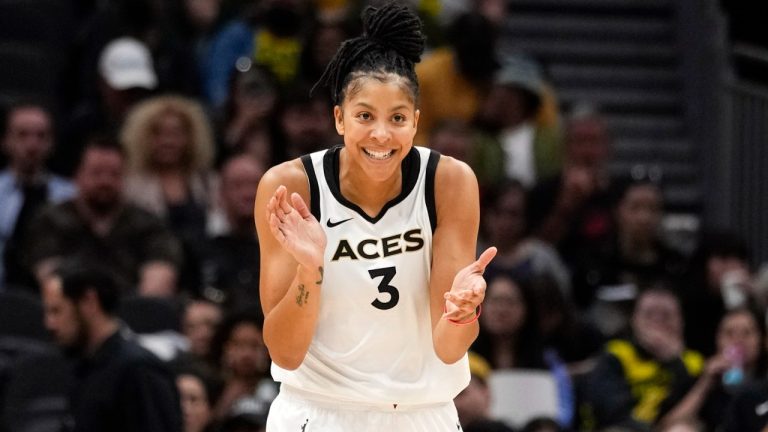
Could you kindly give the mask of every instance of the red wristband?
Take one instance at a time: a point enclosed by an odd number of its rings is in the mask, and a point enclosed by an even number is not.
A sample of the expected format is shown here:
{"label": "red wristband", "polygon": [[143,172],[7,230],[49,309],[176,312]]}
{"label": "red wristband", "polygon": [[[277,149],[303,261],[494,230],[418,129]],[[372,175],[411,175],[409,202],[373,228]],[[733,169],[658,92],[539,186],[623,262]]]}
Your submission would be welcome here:
{"label": "red wristband", "polygon": [[470,324],[478,320],[478,319],[482,312],[482,303],[477,306],[477,308],[474,317],[468,321],[463,322],[457,321],[447,318],[445,319],[449,322],[455,325],[460,325],[458,326],[466,325]]}

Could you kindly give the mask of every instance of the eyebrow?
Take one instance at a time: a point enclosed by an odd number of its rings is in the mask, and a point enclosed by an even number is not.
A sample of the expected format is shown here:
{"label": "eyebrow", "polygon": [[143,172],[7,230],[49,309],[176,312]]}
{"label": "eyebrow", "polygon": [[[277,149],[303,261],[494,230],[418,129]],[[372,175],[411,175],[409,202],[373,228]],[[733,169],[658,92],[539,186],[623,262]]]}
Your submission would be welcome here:
{"label": "eyebrow", "polygon": [[[367,103],[363,102],[358,102],[354,104],[356,105],[354,106],[361,106],[365,108],[370,110],[375,111],[375,108],[371,105]],[[403,110],[408,110],[409,108],[407,105],[403,104],[394,107],[390,109],[391,112]]]}

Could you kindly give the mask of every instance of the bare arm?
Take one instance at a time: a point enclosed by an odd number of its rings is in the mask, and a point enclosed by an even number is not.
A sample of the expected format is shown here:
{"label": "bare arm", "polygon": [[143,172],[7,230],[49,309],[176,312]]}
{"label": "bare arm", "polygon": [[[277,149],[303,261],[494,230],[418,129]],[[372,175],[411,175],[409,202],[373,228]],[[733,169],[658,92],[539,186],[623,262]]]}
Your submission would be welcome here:
{"label": "bare arm", "polygon": [[[482,275],[487,265],[495,255],[497,249],[489,248],[475,261],[475,254],[479,223],[479,197],[477,181],[471,169],[465,164],[449,157],[442,157],[438,165],[435,184],[436,189],[437,225],[433,239],[433,254],[430,287],[434,351],[442,361],[449,364],[454,363],[463,357],[479,333],[478,321],[465,325],[457,325],[449,321],[467,322],[474,318],[476,308],[484,298],[486,285]],[[461,197],[461,205],[456,205],[456,197]]]}
{"label": "bare arm", "polygon": [[307,207],[309,192],[305,173],[299,159],[272,168],[263,176],[257,191],[254,213],[261,253],[260,296],[265,318],[263,331],[265,343],[274,362],[283,368],[294,369],[300,366],[308,349],[316,328],[319,306],[323,259],[326,239],[321,227]]}
{"label": "bare arm", "polygon": [[674,406],[658,423],[659,427],[664,427],[673,424],[678,421],[697,417],[699,411],[713,388],[716,384],[716,381],[728,367],[728,363],[727,359],[720,355],[716,355],[707,362],[703,373],[681,401]]}

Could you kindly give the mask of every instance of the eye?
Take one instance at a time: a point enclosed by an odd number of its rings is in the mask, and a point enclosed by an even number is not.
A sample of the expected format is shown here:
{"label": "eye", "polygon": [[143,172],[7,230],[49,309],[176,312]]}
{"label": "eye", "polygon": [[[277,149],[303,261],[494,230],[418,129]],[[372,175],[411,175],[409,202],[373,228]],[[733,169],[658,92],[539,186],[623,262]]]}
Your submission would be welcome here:
{"label": "eye", "polygon": [[372,115],[368,112],[362,112],[357,115],[357,118],[367,121],[372,119]]}
{"label": "eye", "polygon": [[395,114],[392,118],[393,121],[397,123],[405,122],[406,118],[404,115],[400,114]]}

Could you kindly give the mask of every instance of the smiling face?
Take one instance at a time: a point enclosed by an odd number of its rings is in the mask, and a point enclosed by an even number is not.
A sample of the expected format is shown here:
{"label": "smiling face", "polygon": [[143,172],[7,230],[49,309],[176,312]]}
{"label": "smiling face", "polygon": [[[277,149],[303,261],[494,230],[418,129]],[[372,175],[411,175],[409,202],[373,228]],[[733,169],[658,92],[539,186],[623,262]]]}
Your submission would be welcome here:
{"label": "smiling face", "polygon": [[412,148],[417,128],[419,112],[416,108],[413,95],[409,90],[405,78],[392,74],[386,74],[383,78],[366,76],[355,79],[348,86],[347,94],[341,105],[334,108],[335,125],[338,133],[343,136],[348,160],[362,172],[374,181],[385,181],[400,175],[400,164]]}

